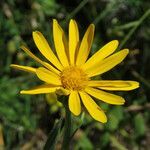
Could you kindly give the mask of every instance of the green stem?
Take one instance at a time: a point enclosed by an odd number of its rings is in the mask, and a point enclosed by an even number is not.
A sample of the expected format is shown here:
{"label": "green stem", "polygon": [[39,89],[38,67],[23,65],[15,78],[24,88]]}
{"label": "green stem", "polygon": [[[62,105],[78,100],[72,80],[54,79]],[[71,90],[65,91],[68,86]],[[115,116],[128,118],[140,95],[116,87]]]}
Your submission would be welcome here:
{"label": "green stem", "polygon": [[81,2],[71,13],[67,16],[67,20],[68,20],[72,18],[85,6],[89,1],[90,0],[85,0],[81,1]]}
{"label": "green stem", "polygon": [[142,23],[150,14],[150,10],[149,8],[139,20],[136,24],[129,32],[122,41],[119,47],[120,50],[130,38],[135,31]]}
{"label": "green stem", "polygon": [[134,27],[138,24],[138,21],[133,21],[131,22],[130,22],[126,24],[118,26],[115,27],[115,30],[121,30],[128,29]]}
{"label": "green stem", "polygon": [[70,141],[71,139],[72,125],[71,117],[71,113],[69,109],[68,105],[67,101],[68,102],[65,98],[63,102],[65,108],[66,114],[65,122],[64,127],[64,133],[62,146],[62,150],[69,150]]}
{"label": "green stem", "polygon": [[150,84],[149,81],[148,81],[135,71],[134,70],[131,72],[134,76],[135,77],[146,86],[149,88],[150,88]]}
{"label": "green stem", "polygon": [[105,9],[101,12],[99,14],[93,22],[96,26],[103,18],[104,18],[110,13],[115,10],[112,8],[115,8],[116,3],[115,3],[112,1],[110,1],[107,5]]}

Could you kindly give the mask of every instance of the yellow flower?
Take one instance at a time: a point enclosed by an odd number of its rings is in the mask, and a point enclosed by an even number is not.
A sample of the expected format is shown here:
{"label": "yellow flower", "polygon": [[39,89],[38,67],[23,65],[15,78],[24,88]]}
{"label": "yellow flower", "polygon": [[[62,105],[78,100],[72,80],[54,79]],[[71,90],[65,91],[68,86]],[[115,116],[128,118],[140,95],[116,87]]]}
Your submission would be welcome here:
{"label": "yellow flower", "polygon": [[55,48],[57,56],[54,53],[46,40],[42,34],[38,31],[33,31],[33,39],[38,49],[46,59],[47,59],[48,63],[42,60],[37,57],[27,48],[23,46],[21,48],[32,58],[44,67],[35,68],[26,66],[22,66],[13,64],[11,66],[17,69],[29,72],[36,74],[39,79],[45,82],[44,84],[29,90],[22,90],[20,94],[39,94],[46,93],[57,92],[61,94],[69,95],[68,103],[70,111],[74,114],[78,116],[81,112],[81,101],[87,110],[94,119],[103,123],[107,122],[107,118],[105,114],[101,108],[96,104],[92,97],[107,103],[109,104],[120,105],[124,104],[125,100],[120,96],[105,92],[105,90],[112,91],[127,91],[135,89],[139,87],[139,83],[135,81],[130,81],[114,80],[116,81],[108,80],[92,80],[92,77],[103,74],[111,69],[121,62],[122,62],[129,52],[129,49],[124,49],[118,52],[114,53],[118,46],[118,41],[114,40],[110,42],[97,51],[93,56],[88,59],[94,35],[94,24],[90,24],[88,28],[83,37],[82,41],[80,43],[79,37],[79,33],[77,24],[75,20],[71,20],[69,24],[69,34],[68,41],[64,32],[55,19],[53,21],[53,36]]}

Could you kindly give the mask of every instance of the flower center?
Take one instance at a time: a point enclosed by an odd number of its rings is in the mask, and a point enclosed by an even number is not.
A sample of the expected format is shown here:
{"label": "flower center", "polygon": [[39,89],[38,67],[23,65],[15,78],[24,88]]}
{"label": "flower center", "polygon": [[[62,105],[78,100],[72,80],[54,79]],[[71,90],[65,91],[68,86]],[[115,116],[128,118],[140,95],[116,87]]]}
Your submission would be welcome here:
{"label": "flower center", "polygon": [[63,70],[61,74],[61,81],[64,88],[71,90],[80,90],[84,89],[88,80],[88,77],[87,76],[82,69],[79,68],[74,66],[70,66],[72,67],[68,67]]}

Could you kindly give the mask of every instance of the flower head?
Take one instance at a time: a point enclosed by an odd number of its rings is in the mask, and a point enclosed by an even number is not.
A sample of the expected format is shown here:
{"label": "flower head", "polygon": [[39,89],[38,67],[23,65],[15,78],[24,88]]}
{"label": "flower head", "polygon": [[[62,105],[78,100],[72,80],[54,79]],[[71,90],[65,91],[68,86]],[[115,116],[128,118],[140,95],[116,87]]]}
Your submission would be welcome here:
{"label": "flower head", "polygon": [[32,58],[44,67],[35,68],[26,66],[22,66],[13,64],[11,66],[18,69],[36,74],[38,78],[44,82],[44,84],[36,87],[29,90],[22,90],[20,94],[37,94],[57,92],[61,92],[61,94],[69,95],[68,103],[70,111],[75,115],[79,115],[81,112],[81,101],[92,117],[96,120],[104,123],[107,122],[107,118],[105,114],[101,108],[95,102],[92,97],[107,103],[109,104],[120,105],[124,104],[125,100],[120,96],[114,95],[105,91],[127,91],[135,89],[139,87],[139,83],[135,81],[130,81],[114,80],[116,81],[108,80],[92,80],[91,76],[92,77],[103,74],[111,69],[121,62],[127,55],[129,51],[128,49],[123,49],[118,52],[114,53],[118,46],[118,41],[114,40],[105,45],[92,56],[88,59],[93,39],[94,33],[94,24],[90,24],[88,28],[83,37],[82,41],[80,43],[79,37],[79,33],[77,24],[75,20],[71,20],[69,24],[69,34],[68,41],[64,32],[56,20],[54,18],[53,23],[53,36],[56,53],[56,56],[43,35],[38,31],[33,31],[33,39],[38,49],[47,60],[47,62],[44,61],[35,56],[29,49],[23,46],[21,48]]}

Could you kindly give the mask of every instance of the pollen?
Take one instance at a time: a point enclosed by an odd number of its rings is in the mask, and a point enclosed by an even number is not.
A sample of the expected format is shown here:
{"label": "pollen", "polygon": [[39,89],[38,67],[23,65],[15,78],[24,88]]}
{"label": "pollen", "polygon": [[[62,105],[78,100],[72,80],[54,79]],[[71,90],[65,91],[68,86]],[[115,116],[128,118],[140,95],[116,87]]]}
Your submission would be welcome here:
{"label": "pollen", "polygon": [[62,71],[61,76],[61,82],[64,88],[71,90],[80,90],[84,89],[87,84],[88,79],[89,80],[87,76],[82,69],[79,68],[74,66],[71,66],[66,68]]}

